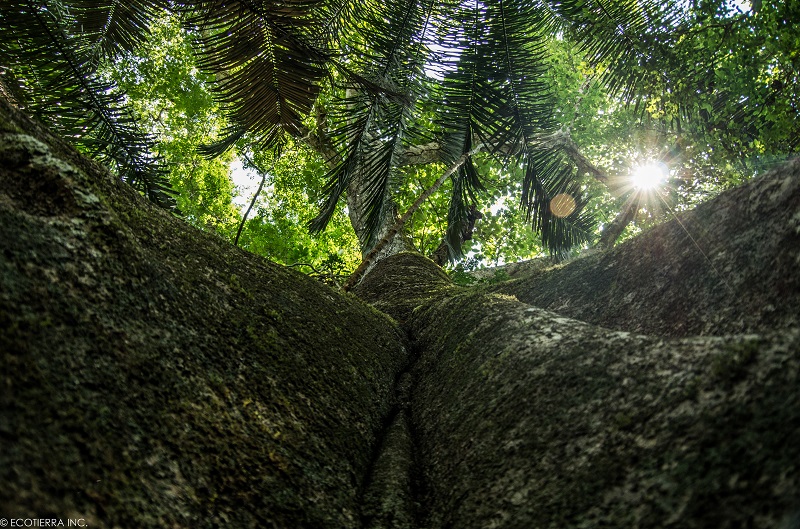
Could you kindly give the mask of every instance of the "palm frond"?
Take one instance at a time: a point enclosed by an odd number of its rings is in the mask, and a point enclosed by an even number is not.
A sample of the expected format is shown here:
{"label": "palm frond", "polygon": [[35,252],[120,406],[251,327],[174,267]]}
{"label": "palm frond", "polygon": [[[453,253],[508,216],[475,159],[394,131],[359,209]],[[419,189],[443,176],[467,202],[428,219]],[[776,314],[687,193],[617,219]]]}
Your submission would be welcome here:
{"label": "palm frond", "polygon": [[214,88],[217,98],[233,123],[237,123],[236,134],[244,129],[262,148],[273,147],[279,140],[281,130],[297,136],[302,128],[302,120],[310,112],[320,90],[320,82],[327,74],[327,64],[332,57],[324,42],[319,43],[319,35],[327,33],[318,12],[322,3],[317,1],[264,2],[207,0],[197,3],[185,3],[185,8],[191,12],[186,24],[198,31],[199,66],[215,75],[216,81]]}
{"label": "palm frond", "polygon": [[378,2],[368,7],[369,19],[362,22],[360,40],[366,44],[351,67],[361,77],[379,87],[379,92],[360,85],[345,91],[345,96],[335,103],[334,115],[338,115],[340,125],[330,134],[344,149],[340,154],[340,162],[329,174],[325,190],[327,195],[319,214],[310,224],[312,231],[323,230],[335,209],[336,204],[357,174],[364,185],[359,190],[365,229],[361,235],[366,249],[374,242],[381,219],[387,215],[386,208],[391,207],[390,189],[398,154],[409,139],[409,124],[412,120],[415,100],[420,88],[419,81],[426,54],[423,44],[424,36],[430,25],[430,15],[434,4],[431,0],[406,0],[402,2]]}
{"label": "palm frond", "polygon": [[572,247],[591,240],[595,225],[595,219],[584,211],[588,200],[580,190],[580,184],[575,178],[573,169],[563,161],[557,152],[533,150],[526,155],[525,172],[521,200],[526,212],[526,220],[530,221],[534,231],[539,232],[543,246],[553,255],[562,255]]}
{"label": "palm frond", "polygon": [[324,230],[334,213],[339,200],[360,168],[364,147],[368,142],[367,131],[372,128],[372,122],[378,107],[370,100],[377,95],[369,95],[361,93],[355,93],[344,99],[344,103],[338,105],[349,109],[350,113],[345,119],[339,120],[343,124],[330,135],[338,143],[346,146],[339,156],[340,161],[326,176],[326,183],[323,188],[324,200],[316,217],[310,221],[309,228],[312,233],[318,233]]}
{"label": "palm frond", "polygon": [[[506,162],[513,158],[525,168],[525,194],[523,204],[534,229],[541,232],[544,244],[553,252],[560,252],[587,239],[590,232],[584,222],[570,222],[577,219],[586,220],[577,210],[568,218],[557,217],[549,206],[540,207],[542,203],[568,191],[573,193],[576,208],[585,203],[572,179],[572,171],[553,172],[565,161],[558,153],[540,150],[541,140],[554,132],[553,103],[545,77],[545,33],[553,23],[553,14],[540,5],[518,0],[499,0],[490,4],[474,0],[458,5],[454,14],[458,26],[444,38],[448,48],[459,51],[456,67],[445,78],[441,86],[439,107],[443,109],[439,119],[443,132],[442,148],[450,160],[471,151],[474,143],[482,143],[488,151]],[[451,258],[460,255],[460,226],[465,221],[469,204],[463,197],[480,190],[480,179],[468,172],[471,162],[454,179],[447,238]]]}
{"label": "palm frond", "polygon": [[463,234],[468,222],[468,214],[470,207],[477,202],[476,191],[485,191],[470,155],[452,177],[453,187],[448,212],[445,239],[449,261],[455,261],[463,256]]}
{"label": "palm frond", "polygon": [[160,160],[153,155],[154,140],[139,129],[134,118],[126,109],[124,96],[116,91],[116,87],[95,74],[95,65],[92,60],[93,50],[87,47],[85,38],[70,33],[70,29],[75,27],[75,19],[64,4],[30,0],[6,3],[0,9],[0,54],[31,95],[23,103],[25,107],[117,171],[121,178],[139,190],[153,201],[167,208],[174,208],[174,200]]}
{"label": "palm frond", "polygon": [[73,19],[71,34],[86,40],[85,45],[90,53],[98,58],[111,58],[123,51],[131,51],[148,38],[150,23],[159,11],[167,9],[169,3],[165,0],[113,0],[109,2],[99,2],[95,0],[70,0],[62,3],[68,6]]}

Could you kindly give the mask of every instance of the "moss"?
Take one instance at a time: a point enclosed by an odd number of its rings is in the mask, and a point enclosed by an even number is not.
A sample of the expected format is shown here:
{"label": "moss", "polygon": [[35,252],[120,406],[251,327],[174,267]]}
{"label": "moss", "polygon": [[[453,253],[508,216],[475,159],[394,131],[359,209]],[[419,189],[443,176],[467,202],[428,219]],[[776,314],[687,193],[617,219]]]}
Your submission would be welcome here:
{"label": "moss", "polygon": [[628,414],[619,412],[613,418],[613,422],[616,428],[621,429],[625,429],[631,426],[634,422],[633,418]]}
{"label": "moss", "polygon": [[412,252],[403,252],[379,261],[363,280],[351,290],[353,294],[373,305],[377,309],[389,315],[402,324],[409,319],[415,308],[452,291],[456,288],[441,268],[420,254]]}
{"label": "moss", "polygon": [[724,383],[733,383],[743,379],[746,375],[748,367],[755,361],[759,349],[760,343],[760,339],[750,339],[740,342],[726,344],[721,352],[712,357],[711,374],[713,378]]}
{"label": "moss", "polygon": [[254,299],[252,294],[247,290],[243,288],[239,280],[239,277],[235,274],[231,274],[228,284],[234,291],[242,294],[250,300]]}
{"label": "moss", "polygon": [[[359,492],[391,401],[392,384],[407,360],[404,338],[389,318],[350,296],[344,296],[308,278],[241,251],[218,239],[193,229],[149,204],[94,164],[84,160],[41,131],[25,129],[59,164],[0,164],[0,326],[2,417],[0,424],[0,509],[6,516],[37,517],[79,513],[90,526],[181,527],[256,526],[357,527]],[[34,188],[38,171],[46,171],[47,188]]]}
{"label": "moss", "polygon": [[[604,330],[480,289],[452,293],[417,308],[407,325],[423,353],[413,371],[417,379],[413,401],[421,464],[428,486],[426,528],[455,527],[742,527],[758,517],[760,526],[775,526],[792,503],[800,484],[783,476],[796,475],[800,447],[786,443],[800,423],[796,376],[798,332],[773,336],[756,347],[751,341],[714,339],[666,340]],[[713,384],[707,373],[715,358],[726,358],[722,372],[740,377],[741,386]],[[779,494],[765,483],[783,483]]]}
{"label": "moss", "polygon": [[692,401],[696,401],[699,395],[703,385],[703,377],[696,375],[690,377],[688,381],[682,389],[682,394],[683,398]]}

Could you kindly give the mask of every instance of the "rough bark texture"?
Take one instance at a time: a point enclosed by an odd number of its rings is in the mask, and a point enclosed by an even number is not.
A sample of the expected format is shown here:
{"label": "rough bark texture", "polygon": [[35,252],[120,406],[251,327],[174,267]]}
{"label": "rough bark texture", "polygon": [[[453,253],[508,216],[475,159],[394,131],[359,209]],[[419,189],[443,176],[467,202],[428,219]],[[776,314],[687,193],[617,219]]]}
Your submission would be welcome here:
{"label": "rough bark texture", "polygon": [[574,318],[616,329],[667,336],[716,335],[800,325],[800,168],[800,158],[748,184],[732,190],[609,251],[595,253],[562,266],[537,270],[527,277],[497,287],[496,291],[516,295],[521,301]]}
{"label": "rough bark texture", "polygon": [[[0,102],[0,495],[0,518],[85,518],[89,527],[298,527],[426,529],[633,527],[798,529],[800,519],[800,341],[797,267],[797,166],[728,194],[681,219],[690,231],[704,227],[706,235],[696,237],[713,268],[677,226],[657,228],[636,242],[498,287],[455,288],[439,268],[418,254],[403,253],[381,260],[353,291],[373,307],[195,230],[144,202],[130,189]],[[655,337],[608,330],[525,302],[554,306],[595,323],[671,335],[705,332],[722,336]],[[734,294],[719,283],[720,273]]]}
{"label": "rough bark texture", "polygon": [[423,355],[417,366],[413,410],[419,436],[421,466],[428,486],[426,527],[580,528],[585,527],[662,527],[701,528],[776,527],[797,508],[800,489],[800,398],[797,353],[800,348],[800,334],[796,330],[775,336],[747,336],[669,340],[609,332],[499,295],[462,295],[417,311],[411,325]]}
{"label": "rough bark texture", "polygon": [[0,518],[84,518],[89,527],[360,527],[360,493],[391,405],[393,381],[408,358],[401,335],[387,317],[304,276],[236,249],[224,241],[191,228],[145,202],[137,194],[3,105],[0,115],[0,427]]}
{"label": "rough bark texture", "polygon": [[[380,262],[356,292],[380,306],[405,323],[419,357],[412,371],[411,429],[415,434],[415,463],[418,527],[455,528],[714,527],[795,528],[800,521],[800,373],[800,330],[793,328],[760,334],[666,339],[608,330],[522,303],[512,296],[484,290],[443,286],[433,265],[418,255],[402,254]],[[426,286],[396,280],[409,267]],[[415,299],[418,305],[410,310],[404,303]],[[759,300],[749,300],[754,310]]]}

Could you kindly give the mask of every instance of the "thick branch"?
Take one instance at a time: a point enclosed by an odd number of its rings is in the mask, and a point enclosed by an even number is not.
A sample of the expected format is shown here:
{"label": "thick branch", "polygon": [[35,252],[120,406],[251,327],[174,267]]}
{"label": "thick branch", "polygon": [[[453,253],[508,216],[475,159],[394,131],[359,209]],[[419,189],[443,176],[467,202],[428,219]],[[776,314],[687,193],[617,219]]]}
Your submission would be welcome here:
{"label": "thick branch", "polygon": [[604,227],[597,244],[597,248],[609,248],[613,247],[617,240],[625,229],[634,219],[637,209],[638,201],[632,196],[624,205],[622,209],[619,213],[609,224]]}
{"label": "thick branch", "polygon": [[425,165],[442,161],[442,151],[439,142],[431,142],[426,144],[410,146],[398,156],[399,161],[398,165],[402,167],[408,166]]}
{"label": "thick branch", "polygon": [[577,167],[580,173],[587,173],[600,182],[607,183],[609,178],[606,172],[589,161],[580,151],[578,147],[574,142],[568,132],[565,136],[561,145],[564,151]]}
{"label": "thick branch", "polygon": [[341,158],[335,146],[328,135],[324,132],[324,128],[318,126],[316,131],[312,131],[303,125],[299,126],[300,139],[303,141],[316,152],[322,156],[328,168],[332,169],[340,162]]}

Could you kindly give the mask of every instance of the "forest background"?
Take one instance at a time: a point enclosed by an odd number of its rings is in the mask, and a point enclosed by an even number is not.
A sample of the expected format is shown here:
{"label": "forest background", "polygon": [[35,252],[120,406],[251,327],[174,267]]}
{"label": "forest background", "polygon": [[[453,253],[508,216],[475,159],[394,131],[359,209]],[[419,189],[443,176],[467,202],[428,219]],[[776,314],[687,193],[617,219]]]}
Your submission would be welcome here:
{"label": "forest background", "polygon": [[[714,1],[665,4],[661,24],[637,35],[620,23],[616,42],[597,28],[601,44],[588,44],[580,25],[565,25],[537,43],[541,59],[538,91],[548,95],[557,146],[573,168],[568,179],[581,210],[579,235],[543,242],[540,227],[554,219],[542,218],[531,230],[525,166],[500,149],[485,149],[470,156],[480,180],[466,193],[457,173],[422,203],[405,224],[406,239],[423,255],[433,255],[445,242],[450,245],[449,269],[462,271],[556,253],[562,256],[598,244],[621,240],[765,171],[797,150],[800,97],[796,89],[800,58],[800,35],[793,24],[800,16],[792,2],[756,3]],[[157,9],[148,3],[132,3],[131,29],[109,17],[101,39],[94,35],[94,57],[85,74],[114,96],[121,123],[134,127],[153,155],[142,163],[159,165],[159,183],[174,199],[175,212],[192,225],[215,233],[256,254],[339,282],[359,264],[364,252],[349,220],[347,206],[331,193],[331,172],[337,171],[321,140],[343,138],[335,147],[345,153],[352,143],[352,132],[336,136],[331,118],[353,84],[345,67],[320,76],[313,106],[289,132],[265,140],[263,129],[230,135],[244,101],[230,96],[229,75],[209,57],[208,41],[179,8]],[[63,96],[75,87],[47,78],[48,68],[57,73],[57,61],[43,66],[30,57],[44,46],[37,30],[21,31],[20,11],[49,18],[50,28],[83,18],[80,1],[70,12],[65,5],[26,3],[3,10],[3,84],[24,106],[69,135],[78,136],[85,152],[101,155],[110,148],[93,139],[99,129],[69,117],[69,104]],[[404,139],[404,148],[420,148],[450,133],[435,112],[437,87],[458,74],[463,57],[443,40],[420,41],[426,50],[411,106],[416,110],[413,126],[421,132]],[[405,212],[448,168],[447,160],[421,157],[420,163],[394,164],[389,193],[399,212]],[[374,51],[368,32],[350,29],[339,59],[355,70],[360,56]],[[365,21],[382,16],[378,2],[360,6]],[[329,220],[310,234],[308,228],[327,206]],[[112,36],[114,22],[130,33],[129,42]],[[619,46],[647,52],[619,59]],[[460,217],[453,213],[456,195],[461,195]],[[610,241],[601,234],[614,224],[616,231]],[[634,180],[649,170],[652,183]],[[62,48],[61,60],[69,60],[69,52]],[[116,49],[104,49],[109,40]]]}

